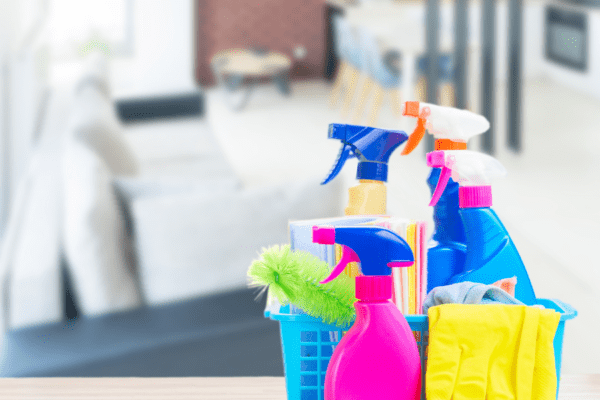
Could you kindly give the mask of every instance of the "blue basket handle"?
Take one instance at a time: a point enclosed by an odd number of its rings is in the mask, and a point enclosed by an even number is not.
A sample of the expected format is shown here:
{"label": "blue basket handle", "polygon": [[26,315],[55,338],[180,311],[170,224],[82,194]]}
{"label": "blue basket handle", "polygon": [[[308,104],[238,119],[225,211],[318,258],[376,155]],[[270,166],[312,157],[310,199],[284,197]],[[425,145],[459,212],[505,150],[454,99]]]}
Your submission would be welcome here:
{"label": "blue basket handle", "polygon": [[561,317],[561,320],[567,320],[575,318],[578,314],[576,310],[570,305],[558,299],[550,299],[554,302],[563,310]]}

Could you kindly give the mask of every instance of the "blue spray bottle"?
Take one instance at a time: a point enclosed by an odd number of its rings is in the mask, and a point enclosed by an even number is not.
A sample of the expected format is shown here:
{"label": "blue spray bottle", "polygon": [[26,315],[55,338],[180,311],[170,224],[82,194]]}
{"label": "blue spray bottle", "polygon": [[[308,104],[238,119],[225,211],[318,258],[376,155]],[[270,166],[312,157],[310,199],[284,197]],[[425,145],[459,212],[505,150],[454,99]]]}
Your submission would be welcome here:
{"label": "blue spray bottle", "polygon": [[427,153],[428,166],[441,169],[440,179],[432,197],[430,205],[435,205],[441,196],[451,176],[459,185],[459,213],[465,230],[467,252],[463,271],[451,277],[448,283],[450,284],[467,281],[491,284],[501,279],[516,276],[517,280],[514,297],[528,305],[536,304],[536,297],[526,269],[519,254],[506,229],[492,208],[491,179],[505,175],[506,171],[499,161],[486,154],[465,150],[446,150]]}
{"label": "blue spray bottle", "polygon": [[[459,184],[450,178],[433,211],[434,227],[434,232],[428,244],[427,258],[428,262],[428,273],[427,292],[431,291],[434,287],[446,285],[451,277],[463,271],[466,257],[466,238],[462,221],[459,214]],[[435,137],[435,150],[466,150],[468,141],[471,137],[489,130],[490,124],[486,118],[470,111],[411,101],[405,103],[403,115],[418,117],[417,128],[411,136],[403,150],[402,155],[406,155],[416,148],[423,136],[426,130]],[[433,167],[427,180],[432,195],[438,183],[442,169]]]}

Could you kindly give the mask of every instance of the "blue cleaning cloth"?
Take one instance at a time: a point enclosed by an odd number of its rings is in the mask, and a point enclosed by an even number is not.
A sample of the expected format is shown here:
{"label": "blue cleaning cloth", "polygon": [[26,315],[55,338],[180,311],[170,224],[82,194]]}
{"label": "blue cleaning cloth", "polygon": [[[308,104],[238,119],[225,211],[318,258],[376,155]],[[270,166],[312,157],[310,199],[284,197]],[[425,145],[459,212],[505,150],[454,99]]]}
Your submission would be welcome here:
{"label": "blue cleaning cloth", "polygon": [[499,304],[524,305],[524,304],[500,288],[492,285],[470,282],[461,282],[455,284],[435,287],[427,296],[423,304],[423,314],[427,315],[429,308],[435,306],[448,303],[463,304]]}

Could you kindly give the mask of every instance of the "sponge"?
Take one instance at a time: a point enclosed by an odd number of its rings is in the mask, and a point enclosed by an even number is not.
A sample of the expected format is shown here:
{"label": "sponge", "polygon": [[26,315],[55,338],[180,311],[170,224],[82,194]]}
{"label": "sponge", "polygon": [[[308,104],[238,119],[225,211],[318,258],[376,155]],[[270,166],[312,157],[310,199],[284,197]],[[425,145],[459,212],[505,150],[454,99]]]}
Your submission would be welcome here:
{"label": "sponge", "polygon": [[299,251],[292,252],[289,245],[275,246],[263,250],[260,259],[254,261],[247,272],[252,281],[250,286],[268,286],[270,295],[284,305],[290,303],[303,310],[306,314],[321,319],[328,324],[334,324],[340,327],[345,326],[352,322],[355,317],[355,310],[353,305],[356,300],[353,279],[342,274],[336,279],[326,284],[320,284],[330,273],[329,264],[307,252]]}

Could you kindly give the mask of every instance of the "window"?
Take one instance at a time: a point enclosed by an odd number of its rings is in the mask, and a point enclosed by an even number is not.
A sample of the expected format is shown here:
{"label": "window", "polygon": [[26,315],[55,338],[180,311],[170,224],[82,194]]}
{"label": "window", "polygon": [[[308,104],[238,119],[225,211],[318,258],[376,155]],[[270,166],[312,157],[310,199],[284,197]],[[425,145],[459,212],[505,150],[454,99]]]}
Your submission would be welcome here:
{"label": "window", "polygon": [[50,45],[55,59],[68,59],[81,56],[93,50],[98,49],[114,56],[125,56],[131,54],[133,45],[133,0],[104,0],[100,1],[80,0],[51,0],[49,7],[49,19],[48,24]]}

